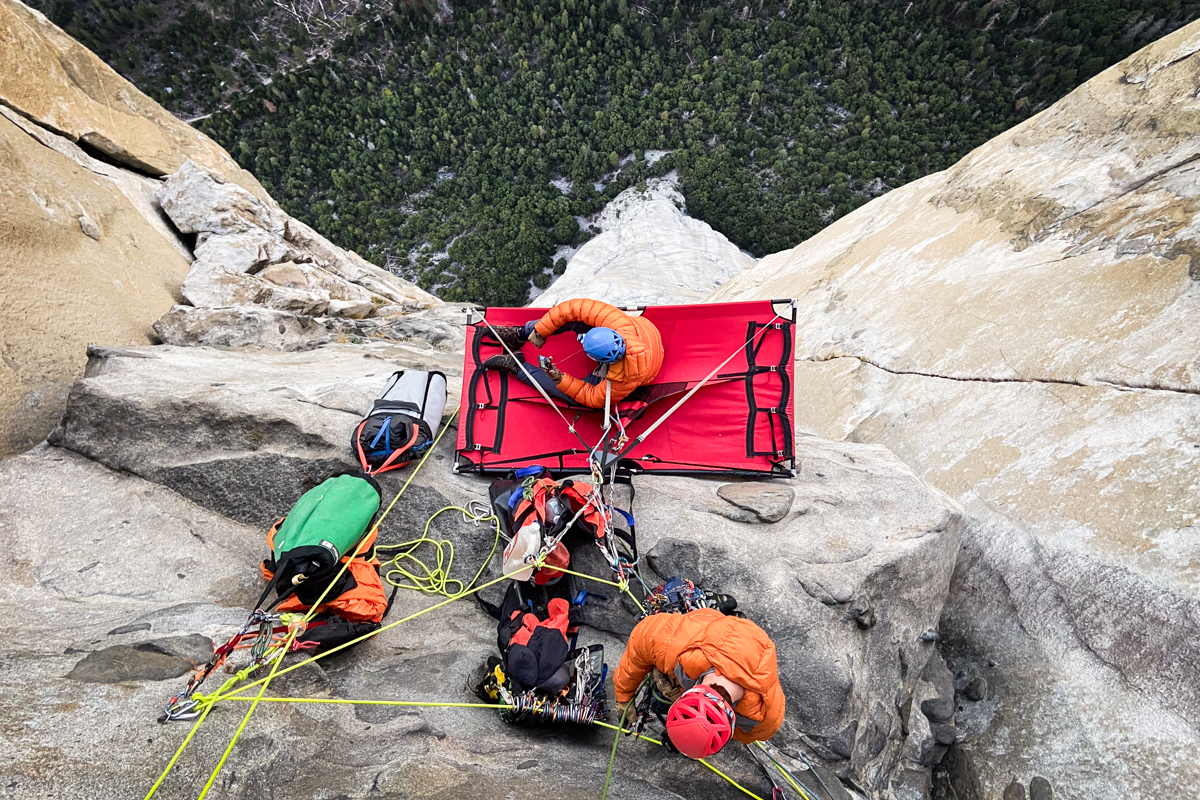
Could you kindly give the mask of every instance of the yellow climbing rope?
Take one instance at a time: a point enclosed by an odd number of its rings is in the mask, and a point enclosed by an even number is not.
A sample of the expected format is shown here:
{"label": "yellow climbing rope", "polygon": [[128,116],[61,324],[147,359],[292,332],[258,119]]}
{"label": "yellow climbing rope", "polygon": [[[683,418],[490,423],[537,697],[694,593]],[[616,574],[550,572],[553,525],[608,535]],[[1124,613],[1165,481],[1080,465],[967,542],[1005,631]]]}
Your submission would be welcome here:
{"label": "yellow climbing rope", "polygon": [[[198,702],[200,716],[143,800],[150,800],[156,793],[198,731],[217,699],[223,696],[227,689],[249,676],[256,668],[251,668],[240,672],[225,682],[210,699],[198,693],[192,695]],[[435,449],[461,409],[461,405],[457,407],[391,502],[372,528],[372,533],[377,534],[381,525]],[[275,659],[271,673],[268,677],[243,688],[262,685],[259,697],[276,674],[283,674],[314,659],[309,659],[277,673],[278,668],[300,628],[293,628],[285,642],[260,663],[270,663],[271,658]],[[302,623],[310,621],[332,587],[337,584],[343,573],[348,569],[350,561],[359,556],[365,544],[371,537],[363,537],[349,558],[345,559],[340,570],[304,616]],[[251,707],[213,774],[210,778],[201,797],[209,790],[226,758],[247,724],[250,717],[257,706],[256,701]],[[373,635],[378,630],[335,649],[339,650]]]}
{"label": "yellow climbing rope", "polygon": [[146,794],[144,800],[150,800],[156,793],[172,770],[186,748],[193,738],[213,707],[209,705],[204,708],[184,739],[162,772]]}
{"label": "yellow climbing rope", "polygon": [[[295,636],[299,629],[293,627],[286,639],[267,660],[274,658],[274,663],[271,673],[263,683],[263,688],[255,698],[245,698],[254,702],[207,783],[200,797],[207,793],[220,769],[249,720],[250,716],[262,699],[267,685],[276,674],[276,670],[290,647],[291,641]],[[200,710],[200,715],[160,775],[145,796],[144,800],[150,800],[157,792],[213,708],[213,704],[206,704]],[[246,679],[252,670],[248,668],[240,671],[226,680],[218,691],[219,693],[241,681]],[[199,694],[192,696],[199,698]]]}
{"label": "yellow climbing rope", "polygon": [[328,593],[338,584],[343,574],[348,568],[352,560],[360,556],[367,541],[377,536],[380,527],[436,448],[458,414],[461,408],[461,403],[451,415],[432,444],[427,450],[386,509],[373,526],[370,535],[362,538],[349,558],[344,559],[342,566],[315,602],[310,607],[304,618],[305,623],[315,616]]}
{"label": "yellow climbing rope", "polygon": [[[722,778],[742,792],[755,800],[765,800],[743,786],[726,774],[715,767],[705,759],[695,759],[701,764]],[[592,723],[618,732],[618,736],[622,733],[632,734],[637,738],[662,746],[662,741],[643,734],[638,734],[631,730],[596,720]]]}
{"label": "yellow climbing rope", "polygon": [[279,648],[270,672],[263,682],[260,690],[247,711],[229,743],[209,777],[197,800],[203,800],[211,789],[223,766],[246,727],[269,685],[276,675],[284,657],[290,649],[291,644],[300,629],[293,627],[285,641]]}
{"label": "yellow climbing rope", "polygon": [[626,593],[641,612],[645,613],[645,608],[635,595],[630,591],[628,581],[623,581],[618,583],[606,580],[560,567],[554,566],[552,570],[582,578],[598,583],[616,588]]}
{"label": "yellow climbing rope", "polygon": [[[414,707],[471,708],[509,709],[514,706],[504,704],[416,701],[397,701],[330,698],[256,697],[233,695],[223,699],[251,702],[297,703],[343,705],[368,705]],[[602,798],[607,797],[612,774],[617,742],[622,734],[631,734],[635,737],[661,746],[662,741],[643,734],[636,734],[632,730],[596,720],[592,724],[617,731],[617,738],[612,749],[604,791]],[[754,800],[765,800],[758,795],[742,786],[726,774],[704,759],[697,759],[697,761]],[[805,800],[811,800],[795,782],[784,772],[784,777],[788,779]]]}
{"label": "yellow climbing rope", "polygon": [[[278,674],[283,675],[357,644],[404,623],[445,606],[454,601],[470,595],[509,579],[508,575],[502,575],[497,578],[467,591],[460,595],[456,595],[361,636],[357,638],[317,654],[281,670]],[[227,693],[222,691],[210,697],[203,697],[198,694],[193,696],[201,706],[222,701],[249,690],[263,683],[264,678]]]}
{"label": "yellow climbing rope", "polygon": [[802,800],[813,800],[807,792],[797,781],[791,773],[770,754],[762,741],[754,742],[760,750],[764,753],[780,773],[800,796]]}
{"label": "yellow climbing rope", "polygon": [[[438,510],[427,520],[421,538],[402,543],[376,546],[372,556],[384,562],[381,573],[384,581],[394,587],[449,597],[461,595],[478,581],[497,550],[501,535],[499,518],[485,505],[472,503],[468,507],[448,506]],[[460,511],[464,519],[475,524],[491,523],[495,534],[492,548],[469,583],[450,577],[454,556],[454,545],[450,540],[430,538],[429,532],[434,520],[442,514],[451,511]],[[433,568],[417,557],[416,551],[424,545],[432,546],[435,559]],[[403,550],[385,561],[382,555],[394,550]]]}
{"label": "yellow climbing rope", "polygon": [[458,414],[461,408],[461,403],[454,411],[443,426],[433,443],[427,450],[389,505],[374,526],[373,530],[377,532],[399,499],[407,489],[426,462],[431,454],[435,451],[438,444]]}
{"label": "yellow climbing rope", "polygon": [[[248,670],[231,677],[214,695],[208,696],[197,693],[194,697],[201,710],[201,715],[147,795],[146,800],[152,797],[164,781],[210,711],[219,701],[234,700],[252,702],[250,708],[205,787],[207,793],[253,712],[261,702],[319,703],[357,705],[510,708],[505,704],[446,703],[415,701],[384,701],[331,698],[276,698],[263,696],[267,687],[273,679],[404,623],[508,579],[503,575],[479,586],[473,587],[356,639],[309,658],[283,669],[279,669],[283,656],[290,647],[291,634],[286,644],[278,649],[271,672],[267,677],[230,691],[231,686],[247,678]],[[700,758],[700,763],[746,795],[756,800],[763,799],[705,760]],[[593,724],[620,732],[625,729],[596,720]],[[571,573],[608,585],[619,585],[608,581],[579,573]],[[253,698],[242,694],[257,686],[261,688]],[[639,738],[661,745],[661,741],[641,734]],[[539,568],[545,564],[537,563]]]}
{"label": "yellow climbing rope", "polygon": [[[299,703],[345,705],[370,705],[395,706],[466,708],[480,708],[511,709],[512,705],[501,703],[497,704],[477,703],[414,701],[402,701],[368,700],[337,698],[304,698],[282,697],[262,697],[261,702]],[[229,696],[227,700],[251,702],[255,699],[247,696]]]}
{"label": "yellow climbing rope", "polygon": [[611,780],[614,768],[617,749],[619,743],[624,729],[624,725],[628,715],[629,707],[627,705],[620,716],[616,727],[617,731],[611,750],[606,772],[604,784],[601,796],[601,800],[607,800],[609,792]]}

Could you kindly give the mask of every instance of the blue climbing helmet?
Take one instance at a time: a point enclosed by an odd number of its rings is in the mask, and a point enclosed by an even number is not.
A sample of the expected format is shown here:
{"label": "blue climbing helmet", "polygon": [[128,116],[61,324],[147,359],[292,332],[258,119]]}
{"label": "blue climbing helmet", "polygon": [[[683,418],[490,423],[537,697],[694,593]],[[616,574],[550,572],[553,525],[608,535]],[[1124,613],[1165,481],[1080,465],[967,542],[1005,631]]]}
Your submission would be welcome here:
{"label": "blue climbing helmet", "polygon": [[626,347],[624,339],[613,329],[605,327],[595,327],[578,337],[585,352],[588,356],[601,363],[610,364],[617,362],[624,357]]}

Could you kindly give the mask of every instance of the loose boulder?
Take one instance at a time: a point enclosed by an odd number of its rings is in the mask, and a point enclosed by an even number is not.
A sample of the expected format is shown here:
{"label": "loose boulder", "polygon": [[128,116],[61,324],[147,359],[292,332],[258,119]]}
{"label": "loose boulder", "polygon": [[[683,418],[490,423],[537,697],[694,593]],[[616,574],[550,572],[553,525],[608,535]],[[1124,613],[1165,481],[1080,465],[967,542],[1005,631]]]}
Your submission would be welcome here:
{"label": "loose boulder", "polygon": [[733,507],[724,512],[725,516],[741,522],[775,523],[785,518],[791,509],[796,494],[789,486],[766,483],[741,483],[722,486],[717,490],[718,496],[725,500]]}

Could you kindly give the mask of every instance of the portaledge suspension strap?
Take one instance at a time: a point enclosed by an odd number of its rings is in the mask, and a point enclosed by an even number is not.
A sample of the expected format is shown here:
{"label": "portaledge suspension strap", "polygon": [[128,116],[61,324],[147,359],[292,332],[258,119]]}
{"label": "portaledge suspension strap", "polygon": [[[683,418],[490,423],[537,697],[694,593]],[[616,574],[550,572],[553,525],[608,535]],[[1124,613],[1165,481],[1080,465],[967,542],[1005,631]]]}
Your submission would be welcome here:
{"label": "portaledge suspension strap", "polygon": [[690,390],[663,415],[619,453],[612,456],[610,461],[600,466],[604,468],[622,459],[642,443],[660,426],[665,422],[698,391],[702,388],[726,366],[729,362],[770,328],[773,323],[781,318],[777,313],[759,332],[749,338],[720,364],[711,371],[703,380]]}

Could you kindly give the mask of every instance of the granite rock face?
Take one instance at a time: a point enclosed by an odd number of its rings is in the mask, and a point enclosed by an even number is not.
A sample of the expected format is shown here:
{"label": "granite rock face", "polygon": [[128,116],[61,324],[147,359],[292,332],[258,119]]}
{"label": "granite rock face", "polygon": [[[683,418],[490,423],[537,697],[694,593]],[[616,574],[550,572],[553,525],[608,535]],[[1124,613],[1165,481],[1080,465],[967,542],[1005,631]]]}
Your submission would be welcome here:
{"label": "granite rock face", "polygon": [[331,319],[302,316],[254,305],[239,305],[217,308],[199,308],[188,305],[176,305],[154,323],[154,330],[164,344],[179,346],[203,346],[228,348],[247,347],[260,347],[281,350],[299,350],[308,349],[334,340],[337,334],[327,326]]}
{"label": "granite rock face", "polygon": [[166,179],[157,196],[162,208],[181,232],[197,234],[195,258],[181,291],[185,299],[197,308],[221,308],[258,305],[303,316],[362,318],[374,315],[377,308],[396,305],[408,311],[428,308],[440,302],[431,295],[325,240],[306,226],[237,185],[189,160]]}
{"label": "granite rock face", "polygon": [[273,202],[253,176],[240,168],[220,146],[170,113],[115,72],[112,68],[36,11],[15,0],[1,0],[0,5],[0,37],[6,44],[0,51],[0,103],[48,130],[85,146],[108,160],[141,174],[157,178],[174,171],[190,158],[247,189],[265,202]]}
{"label": "granite rock face", "polygon": [[[70,387],[82,369],[86,344],[93,341],[124,345],[150,343],[154,319],[179,300],[179,286],[188,270],[190,250],[162,218],[154,197],[158,181],[92,158],[76,144],[0,105],[0,217],[6,226],[0,241],[0,410],[0,457],[21,451],[44,439],[61,413]],[[0,3],[0,18],[9,6]]]}
{"label": "granite rock face", "polygon": [[[963,523],[958,507],[938,492],[914,480],[909,470],[883,448],[834,443],[803,436],[796,443],[802,467],[797,478],[771,484],[794,491],[794,499],[782,521],[747,525],[727,518],[728,502],[717,494],[722,487],[693,479],[658,477],[637,487],[639,544],[658,575],[691,574],[698,583],[735,595],[746,614],[765,628],[776,643],[789,708],[781,743],[799,740],[868,797],[928,797],[931,767],[941,754],[923,702],[936,698],[953,709],[952,685],[930,686],[922,677],[932,664],[944,671],[936,645],[921,635],[938,624],[934,586],[947,585]],[[851,608],[864,596],[872,601],[876,622],[867,628],[856,624]],[[935,721],[953,724],[952,716]]]}
{"label": "granite rock face", "polygon": [[[435,298],[333,244],[283,213],[258,182],[213,141],[173,116],[41,15],[15,0],[0,0],[0,186],[0,216],[8,225],[0,243],[0,374],[0,457],[19,452],[44,439],[61,413],[69,389],[84,367],[86,345],[124,346],[154,343],[153,321],[184,300],[209,306],[255,304],[296,314],[356,319],[416,311],[437,304]],[[265,266],[299,261],[305,285],[279,285],[253,275]],[[195,178],[185,183],[160,179],[183,172]]]}
{"label": "granite rock face", "polygon": [[[952,684],[927,678],[946,669],[926,631],[937,626],[961,537],[962,517],[956,504],[923,482],[883,448],[800,438],[797,451],[803,465],[797,478],[754,488],[756,498],[769,488],[769,508],[744,493],[733,493],[744,505],[761,509],[752,525],[728,518],[730,488],[710,480],[658,477],[638,481],[636,515],[647,580],[682,574],[738,598],[740,609],[765,628],[777,644],[788,710],[784,731],[772,741],[786,752],[804,753],[865,797],[928,795],[931,766],[944,750],[942,726],[954,726]],[[87,376],[77,385],[53,442],[66,449],[39,450],[93,470],[115,468],[130,486],[167,486],[205,510],[264,529],[304,491],[328,475],[352,465],[349,443],[353,428],[393,369],[441,367],[454,375],[461,357],[427,345],[378,343],[328,346],[301,353],[166,346],[94,352]],[[427,620],[354,651],[331,671],[304,678],[321,691],[339,696],[440,696],[461,701],[465,678],[481,664],[494,639],[494,624],[467,602],[442,618]],[[433,724],[442,773],[487,775],[477,797],[495,797],[487,783],[531,757],[547,770],[546,792],[604,778],[606,736],[572,733],[565,746],[534,732],[504,728],[485,712],[462,724],[446,711],[363,709],[343,716],[372,726],[402,720],[416,729]],[[382,530],[385,542],[410,540],[435,510],[486,497],[488,480],[451,472],[452,447],[443,441]],[[619,764],[630,797],[664,789],[692,797],[721,797],[728,790],[687,764],[644,752]],[[588,602],[586,637],[604,642],[612,665],[635,618],[619,597]],[[438,529],[455,543],[455,574],[472,574],[491,549],[491,536],[482,529],[446,519]],[[137,629],[141,616],[105,620],[106,631],[126,625],[121,658],[143,641],[194,632],[217,639],[209,629]],[[282,736],[287,724],[342,719],[341,711],[306,707],[301,711],[277,708],[266,713],[263,731]],[[721,757],[734,776],[768,794],[762,773],[739,747]],[[367,760],[391,771],[417,757],[411,749],[384,748]],[[593,547],[583,546],[576,564],[590,574],[606,575]],[[876,622],[864,628],[850,609],[869,597]],[[395,616],[428,604],[421,596],[403,592]],[[539,741],[533,753],[504,766],[516,742]],[[319,779],[331,791],[349,778],[337,770]],[[163,665],[138,663],[149,687]],[[408,475],[383,475],[389,497]],[[307,753],[309,736],[301,735],[289,758]],[[437,797],[439,789],[413,786],[410,796]],[[252,578],[256,559],[241,557],[245,576]],[[206,602],[203,593],[173,602]],[[248,746],[249,765],[263,756]],[[454,379],[448,410],[458,403]]]}
{"label": "granite rock face", "polygon": [[200,308],[182,305],[176,306],[154,323],[154,330],[164,344],[180,346],[253,347],[290,351],[312,349],[322,344],[379,340],[414,343],[421,349],[429,347],[444,353],[461,353],[465,340],[466,306],[455,304],[438,304],[424,311],[358,319],[341,317],[312,317],[250,305],[216,308]]}
{"label": "granite rock face", "polygon": [[1195,87],[1200,78],[1200,25],[1194,22],[1096,77],[1046,111],[984,145],[947,171],[926,177],[873,201],[791,251],[770,256],[714,293],[714,301],[795,296],[798,300],[797,427],[833,439],[884,444],[929,481],[961,501],[972,516],[941,627],[941,646],[962,691],[984,677],[987,697],[965,703],[956,774],[972,773],[980,798],[999,798],[1015,776],[1022,786],[1037,774],[1059,795],[1136,800],[1196,793],[1200,745],[1194,681],[1179,681],[1200,666],[1200,596],[1195,578],[1200,566],[1200,274],[1197,270],[1200,128]]}
{"label": "granite rock face", "polygon": [[568,299],[582,297],[602,300],[618,306],[646,304],[675,304],[699,302],[725,281],[751,267],[756,261],[702,221],[690,218],[683,212],[683,198],[670,183],[657,178],[649,183],[645,192],[628,188],[607,205],[596,223],[604,231],[583,245],[570,260],[565,271],[535,302],[541,308]]}
{"label": "granite rock face", "polygon": [[448,369],[448,356],[428,347],[420,359],[401,345],[358,346],[332,345],[313,352],[234,351],[170,347],[93,351],[85,376],[73,389],[63,418],[50,440],[109,466],[161,483],[227,517],[259,525],[269,525],[296,497],[334,472],[354,466],[350,439],[354,425],[366,413],[392,373],[403,366]]}
{"label": "granite rock face", "polygon": [[[245,619],[245,606],[257,598],[262,582],[256,565],[265,552],[264,529],[236,524],[152,482],[105,468],[66,450],[44,446],[0,463],[0,516],[11,556],[0,563],[0,598],[40,614],[13,616],[0,675],[0,709],[5,717],[5,754],[0,773],[9,797],[122,797],[147,791],[187,733],[187,724],[159,726],[154,718],[187,679],[150,671],[164,659],[176,670],[187,657],[148,651],[145,643],[201,635],[224,641]],[[555,798],[595,794],[603,784],[612,739],[608,731],[507,727],[488,709],[262,704],[214,787],[225,798],[337,796],[439,798]],[[495,648],[495,623],[473,604],[463,600],[387,632],[342,657],[334,656],[279,679],[270,688],[282,696],[462,702],[476,701],[463,686]],[[730,788],[713,775],[651,745],[625,740],[614,772],[612,794],[640,800],[674,796],[721,800]],[[214,711],[158,793],[166,800],[196,797],[246,708],[239,702]],[[490,533],[445,517],[436,532],[461,544],[459,572],[472,571],[490,549]],[[383,533],[383,541],[399,541],[410,532],[404,525],[450,500],[431,487],[415,487]],[[732,777],[752,784],[763,775],[743,751],[721,761]],[[106,653],[124,655],[130,672],[93,674],[103,682],[81,679]],[[390,619],[399,619],[433,603],[425,595],[400,591]],[[620,654],[620,641],[586,628],[587,641],[606,644],[610,662]],[[388,493],[396,491],[405,476],[384,476]],[[46,505],[47,495],[64,502]]]}

